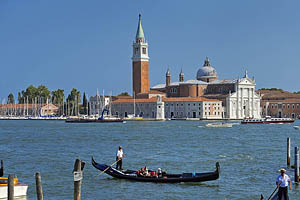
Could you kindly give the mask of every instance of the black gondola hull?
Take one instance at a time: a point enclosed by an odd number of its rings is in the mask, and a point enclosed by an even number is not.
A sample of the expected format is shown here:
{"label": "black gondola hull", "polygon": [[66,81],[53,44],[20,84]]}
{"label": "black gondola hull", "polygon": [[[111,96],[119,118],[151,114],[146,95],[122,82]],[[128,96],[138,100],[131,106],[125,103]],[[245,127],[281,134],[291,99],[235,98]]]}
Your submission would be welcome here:
{"label": "black gondola hull", "polygon": [[216,163],[216,169],[214,172],[200,173],[196,173],[193,177],[192,173],[172,174],[165,174],[165,178],[149,177],[145,177],[137,176],[136,171],[132,170],[127,170],[123,172],[104,164],[101,164],[97,163],[92,157],[92,165],[97,169],[101,171],[105,171],[105,173],[113,177],[120,179],[124,179],[143,182],[167,183],[171,183],[190,182],[200,182],[217,180],[219,177],[220,172],[220,168],[219,163]]}

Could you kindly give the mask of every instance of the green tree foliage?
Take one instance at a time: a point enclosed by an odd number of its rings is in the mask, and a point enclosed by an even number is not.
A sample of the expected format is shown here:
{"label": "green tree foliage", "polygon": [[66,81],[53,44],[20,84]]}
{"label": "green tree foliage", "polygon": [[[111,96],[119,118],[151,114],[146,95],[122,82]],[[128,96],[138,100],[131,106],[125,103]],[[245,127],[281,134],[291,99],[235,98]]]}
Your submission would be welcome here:
{"label": "green tree foliage", "polygon": [[[38,102],[43,104],[47,102],[47,98],[48,100],[50,97],[50,92],[47,87],[46,87],[43,85],[41,85],[36,88],[32,85],[30,85],[25,91],[23,90],[22,89],[21,93],[18,93],[18,98],[19,103],[26,103],[28,102],[30,104]],[[19,95],[20,94],[20,97]]]}
{"label": "green tree foliage", "polygon": [[15,102],[14,97],[12,93],[11,92],[8,96],[8,99],[7,104],[14,104]]}
{"label": "green tree foliage", "polygon": [[88,102],[87,98],[85,94],[85,93],[84,91],[83,98],[83,113],[86,114],[87,114],[88,106]]}
{"label": "green tree foliage", "polygon": [[122,92],[124,93],[121,93],[117,96],[130,96],[128,92]]}
{"label": "green tree foliage", "polygon": [[65,90],[59,89],[55,91],[53,91],[51,92],[52,96],[52,103],[57,105],[59,104],[63,104],[64,100],[64,91]]}
{"label": "green tree foliage", "polygon": [[68,107],[68,111],[67,109],[68,114],[73,115],[77,115],[79,112],[79,108],[78,106],[81,101],[81,96],[80,91],[77,91],[77,89],[73,88],[70,94],[68,95],[67,99]]}
{"label": "green tree foliage", "polygon": [[18,92],[18,103],[20,104],[25,102],[22,101],[22,97],[21,92]]}

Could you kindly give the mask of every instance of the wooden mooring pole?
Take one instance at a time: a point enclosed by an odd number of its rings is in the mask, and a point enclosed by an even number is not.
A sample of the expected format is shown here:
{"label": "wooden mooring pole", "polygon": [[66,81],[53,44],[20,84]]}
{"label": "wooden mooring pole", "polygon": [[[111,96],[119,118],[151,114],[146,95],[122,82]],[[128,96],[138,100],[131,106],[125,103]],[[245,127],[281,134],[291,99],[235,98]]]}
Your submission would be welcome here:
{"label": "wooden mooring pole", "polygon": [[8,200],[14,200],[14,181],[15,175],[13,174],[9,174],[8,179],[8,193],[7,197],[8,195]]}
{"label": "wooden mooring pole", "polygon": [[37,199],[39,200],[43,200],[42,184],[40,172],[37,172],[35,176],[36,182],[36,187]]}
{"label": "wooden mooring pole", "polygon": [[288,136],[287,141],[287,166],[289,169],[290,165],[290,158],[291,160],[290,155],[291,157],[290,150],[290,139]]}
{"label": "wooden mooring pole", "polygon": [[299,183],[299,147],[295,147],[295,176],[294,174],[295,178],[295,183]]}
{"label": "wooden mooring pole", "polygon": [[0,172],[0,176],[1,178],[4,174],[4,169],[3,160],[1,160],[1,165]]}
{"label": "wooden mooring pole", "polygon": [[81,198],[81,186],[82,174],[81,165],[81,161],[80,159],[76,159],[74,166],[74,171],[73,169],[74,177],[74,200],[80,200]]}

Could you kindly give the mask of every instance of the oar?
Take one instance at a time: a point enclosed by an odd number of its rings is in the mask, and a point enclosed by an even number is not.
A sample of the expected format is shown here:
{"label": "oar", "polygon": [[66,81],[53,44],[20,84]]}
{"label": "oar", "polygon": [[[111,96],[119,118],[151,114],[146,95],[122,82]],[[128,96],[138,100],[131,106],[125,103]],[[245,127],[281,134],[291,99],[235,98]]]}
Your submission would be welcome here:
{"label": "oar", "polygon": [[271,200],[270,199],[278,188],[280,187],[278,186],[282,183],[280,182],[276,187],[272,194],[271,194],[267,200]]}
{"label": "oar", "polygon": [[106,171],[114,165],[119,161],[121,160],[119,159],[116,161],[108,167],[97,176],[99,176],[106,172]]}

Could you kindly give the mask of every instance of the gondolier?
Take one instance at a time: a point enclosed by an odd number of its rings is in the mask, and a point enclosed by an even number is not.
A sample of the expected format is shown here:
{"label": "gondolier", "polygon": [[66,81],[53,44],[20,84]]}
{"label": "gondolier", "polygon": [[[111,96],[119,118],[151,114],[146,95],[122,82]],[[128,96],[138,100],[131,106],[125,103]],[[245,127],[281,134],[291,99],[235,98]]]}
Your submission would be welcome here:
{"label": "gondolier", "polygon": [[118,161],[116,165],[116,169],[118,169],[122,170],[122,158],[125,157],[125,153],[124,155],[123,150],[121,146],[119,146],[119,148],[117,152],[116,159],[116,161]]}
{"label": "gondolier", "polygon": [[288,198],[288,185],[290,190],[291,190],[291,181],[290,177],[286,174],[285,175],[286,170],[282,168],[281,167],[280,172],[281,174],[277,177],[276,181],[276,185],[279,187],[278,194],[278,199],[281,200],[283,195],[284,197],[284,199],[287,200]]}

